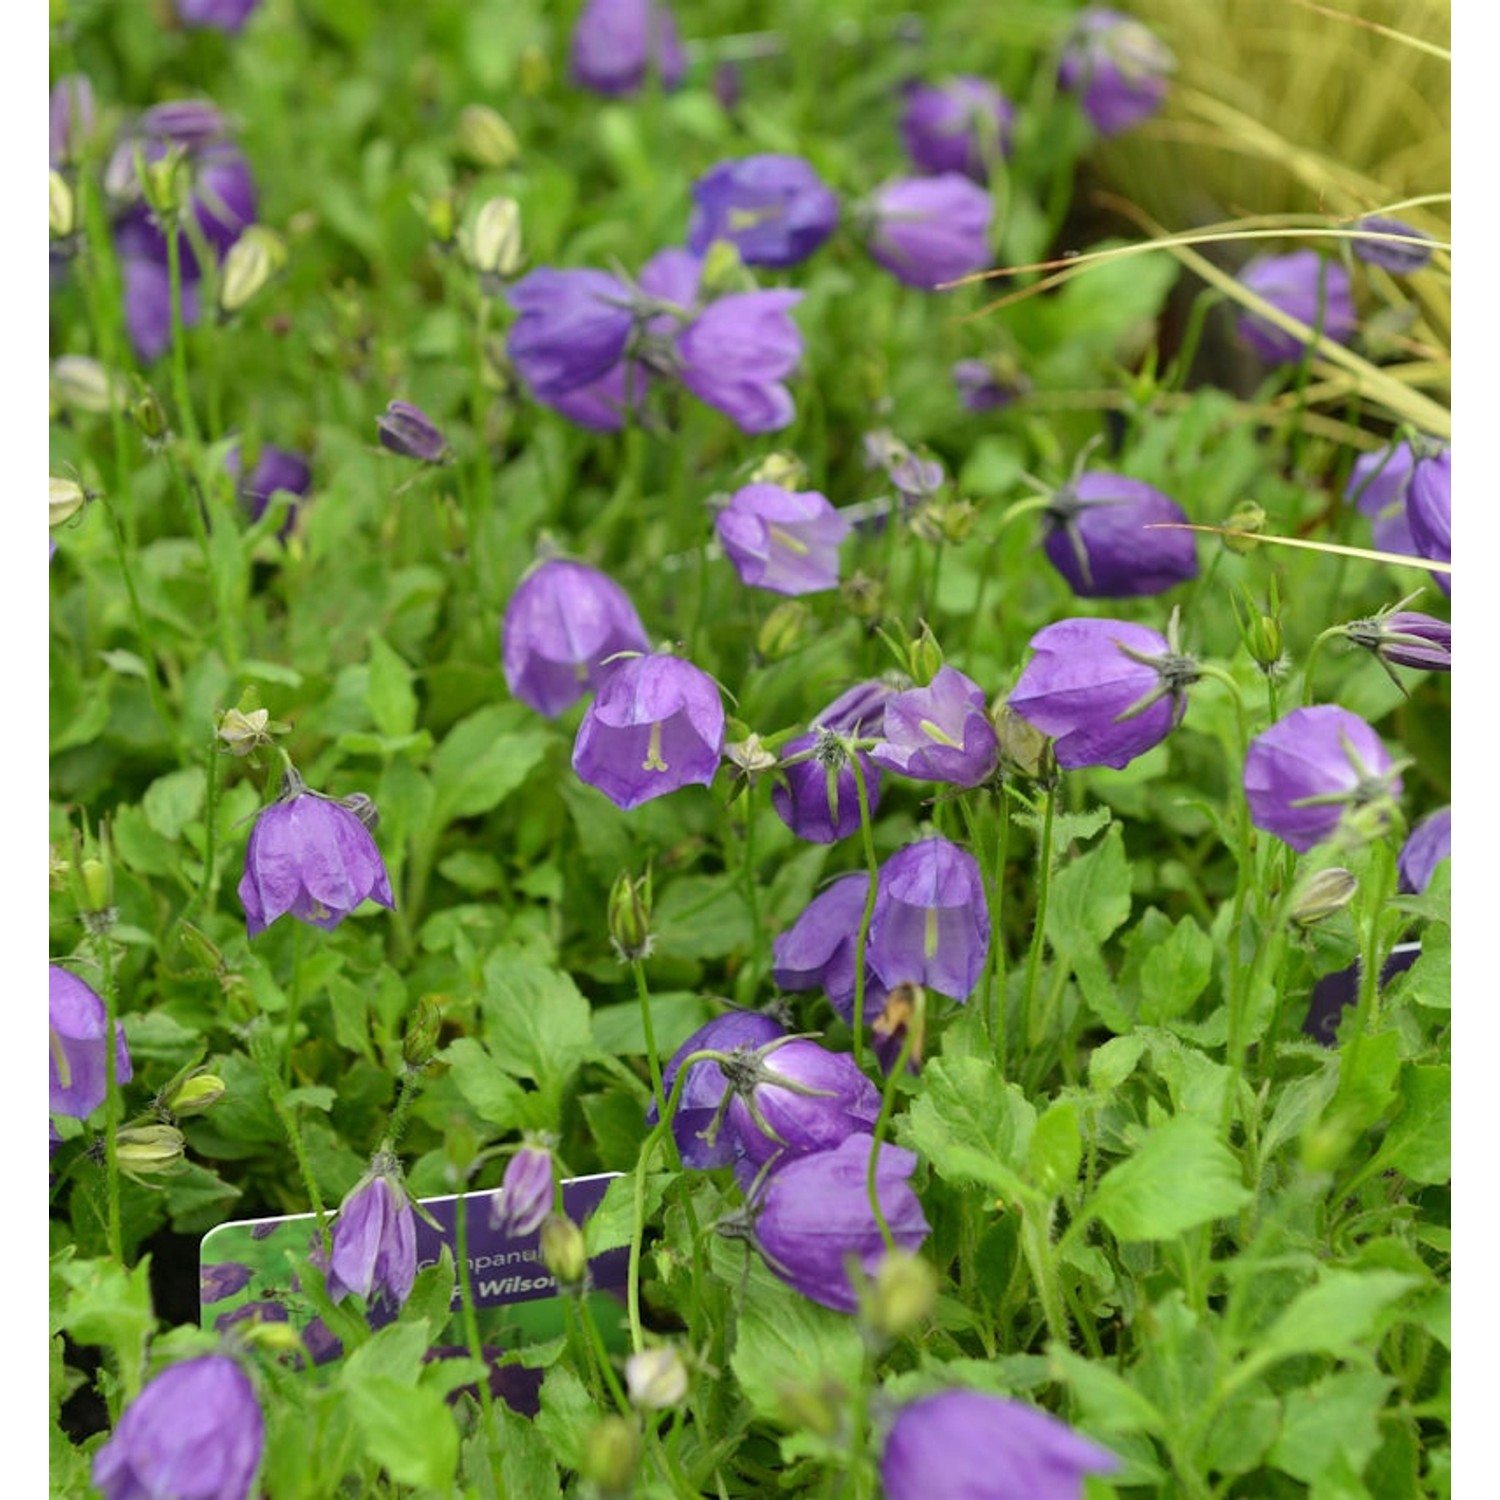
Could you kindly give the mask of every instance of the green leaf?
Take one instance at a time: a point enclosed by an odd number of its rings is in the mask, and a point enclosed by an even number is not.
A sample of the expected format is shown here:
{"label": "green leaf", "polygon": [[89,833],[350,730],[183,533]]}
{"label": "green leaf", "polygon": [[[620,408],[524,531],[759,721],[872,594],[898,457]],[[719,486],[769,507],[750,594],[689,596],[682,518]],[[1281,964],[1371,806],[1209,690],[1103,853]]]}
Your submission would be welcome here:
{"label": "green leaf", "polygon": [[1371,1370],[1352,1370],[1335,1373],[1315,1384],[1287,1394],[1280,1433],[1268,1456],[1269,1463],[1310,1485],[1337,1466],[1349,1468],[1357,1476],[1379,1445],[1379,1416],[1392,1382]]}
{"label": "green leaf", "polygon": [[1075,1184],[1082,1152],[1078,1105],[1075,1100],[1064,1098],[1056,1101],[1037,1119],[1027,1152],[1027,1177],[1048,1197],[1056,1196]]}
{"label": "green leaf", "polygon": [[1401,980],[1401,993],[1417,1004],[1432,1009],[1447,1010],[1451,1008],[1452,973],[1451,968],[1451,930],[1447,923],[1433,923],[1424,931],[1421,953]]}
{"label": "green leaf", "polygon": [[1147,1396],[1105,1363],[1085,1358],[1055,1342],[1048,1345],[1048,1356],[1055,1378],[1066,1381],[1078,1399],[1088,1426],[1103,1432],[1161,1432],[1165,1426],[1164,1418]]}
{"label": "green leaf", "polygon": [[1096,1092],[1106,1095],[1116,1090],[1134,1071],[1145,1049],[1145,1038],[1138,1034],[1118,1036],[1096,1048],[1090,1056],[1088,1074],[1090,1085]]}
{"label": "green leaf", "polygon": [[412,672],[406,661],[379,636],[371,637],[366,704],[373,720],[382,735],[394,738],[411,734],[415,729],[418,705],[412,685]]}
{"label": "green leaf", "polygon": [[424,1356],[430,1343],[432,1327],[421,1320],[404,1320],[388,1325],[375,1334],[345,1360],[340,1375],[343,1384],[356,1383],[372,1376],[385,1376],[406,1385],[415,1385],[421,1372]]}
{"label": "green leaf", "polygon": [[1359,1271],[1332,1269],[1314,1286],[1298,1295],[1271,1327],[1257,1338],[1252,1359],[1259,1366],[1293,1354],[1322,1353],[1351,1359],[1375,1332],[1384,1308],[1420,1282],[1416,1276],[1382,1269]]}
{"label": "green leaf", "polygon": [[[611,1180],[602,1200],[583,1226],[587,1251],[590,1257],[629,1244],[635,1219],[634,1198],[634,1173]],[[660,1206],[663,1193],[673,1174],[665,1172],[647,1173],[644,1189],[644,1216],[648,1221]]]}
{"label": "green leaf", "polygon": [[1185,916],[1173,927],[1165,941],[1154,943],[1145,957],[1140,971],[1141,999],[1139,1018],[1148,1024],[1159,1024],[1185,1013],[1203,992],[1210,978],[1213,958],[1213,944],[1208,934],[1190,917]]}
{"label": "green leaf", "polygon": [[[675,993],[651,994],[650,999],[653,1028],[660,1055],[666,1059],[693,1032],[718,1013],[711,1003],[695,993]],[[646,1049],[644,1029],[639,1000],[633,1000],[620,1004],[597,1008],[593,1012],[594,1040],[600,1051],[620,1056],[643,1056]]]}
{"label": "green leaf", "polygon": [[453,1081],[465,1099],[485,1122],[504,1130],[514,1129],[525,1119],[528,1110],[525,1091],[501,1070],[499,1065],[482,1044],[471,1038],[457,1038],[440,1055],[450,1066]]}
{"label": "green leaf", "polygon": [[103,1345],[116,1353],[124,1370],[138,1370],[147,1334],[156,1327],[150,1292],[150,1256],[145,1257],[128,1271],[105,1259],[54,1260],[53,1271],[67,1291],[60,1296],[55,1287],[51,1300],[53,1333],[66,1329],[77,1343]]}
{"label": "green leaf", "polygon": [[1104,1177],[1088,1206],[1121,1241],[1169,1239],[1186,1230],[1237,1211],[1251,1196],[1240,1180],[1240,1164],[1206,1121],[1191,1115],[1177,1115],[1154,1128],[1131,1156],[1111,1169]]}
{"label": "green leaf", "polygon": [[500,1430],[497,1442],[488,1446],[489,1457],[483,1462],[492,1462],[494,1452],[498,1448],[504,1493],[518,1500],[550,1500],[561,1495],[557,1470],[546,1433],[531,1420],[512,1410],[504,1401],[494,1405],[495,1420]]}
{"label": "green leaf", "polygon": [[585,1439],[598,1418],[598,1411],[593,1398],[579,1377],[568,1365],[558,1364],[548,1370],[541,1387],[539,1412],[534,1420],[536,1428],[546,1439],[551,1452],[564,1467],[575,1470],[579,1469]]}
{"label": "green leaf", "polygon": [[[366,1454],[398,1483],[429,1487],[450,1494],[459,1453],[459,1438],[451,1409],[436,1389],[386,1375],[366,1374],[344,1382],[348,1406],[362,1437]],[[373,1340],[356,1353],[361,1355],[373,1346]]]}
{"label": "green leaf", "polygon": [[660,954],[669,957],[698,959],[722,957],[750,945],[752,935],[749,912],[736,875],[725,874],[708,876],[684,876],[667,885],[656,902],[652,920]]}
{"label": "green leaf", "polygon": [[206,773],[201,766],[190,766],[157,779],[147,789],[141,802],[147,821],[152,829],[168,840],[180,840],[185,825],[201,814],[206,788]]}
{"label": "green leaf", "polygon": [[475,816],[490,811],[517,789],[542,759],[553,740],[552,731],[531,724],[531,716],[519,704],[501,704],[479,710],[454,727],[439,746],[431,762],[431,778],[435,794],[430,825],[438,831],[457,818]]}
{"label": "green leaf", "polygon": [[518,955],[515,950],[502,948],[493,953],[484,965],[485,990],[482,998],[487,1040],[500,1067],[514,1076],[533,1079],[552,1100],[560,1098],[562,1087],[584,1060],[595,1055],[589,1006],[570,976]]}
{"label": "green leaf", "polygon": [[1025,1182],[1029,1149],[1036,1118],[1034,1108],[1017,1085],[1001,1081],[992,1064],[975,1057],[951,1058],[938,1057],[922,1073],[922,1091],[899,1128],[904,1143],[923,1154],[942,1178],[958,1183],[979,1182],[994,1189],[1013,1205],[1036,1200],[1036,1191]]}
{"label": "green leaf", "polygon": [[1433,1184],[1445,1183],[1451,1175],[1451,1071],[1448,1067],[1406,1065],[1400,1077],[1401,1108],[1390,1127],[1376,1159],[1380,1169],[1393,1168],[1417,1183]]}

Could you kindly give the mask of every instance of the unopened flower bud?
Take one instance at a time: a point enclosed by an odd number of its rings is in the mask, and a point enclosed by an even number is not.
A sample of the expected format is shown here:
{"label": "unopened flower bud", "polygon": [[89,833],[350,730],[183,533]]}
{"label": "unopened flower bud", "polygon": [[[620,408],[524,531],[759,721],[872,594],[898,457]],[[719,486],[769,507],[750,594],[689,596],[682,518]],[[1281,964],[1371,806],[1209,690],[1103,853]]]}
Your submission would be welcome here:
{"label": "unopened flower bud", "polygon": [[383,447],[402,456],[433,464],[443,463],[448,455],[448,445],[443,435],[420,408],[409,402],[393,400],[376,420],[379,441]]}
{"label": "unopened flower bud", "polygon": [[91,910],[101,911],[112,906],[112,876],[109,866],[99,858],[90,856],[83,860],[80,867],[85,893]]}
{"label": "unopened flower bud", "polygon": [[630,1402],[642,1410],[664,1410],[677,1406],[685,1399],[688,1386],[687,1368],[676,1350],[667,1345],[640,1351],[627,1358],[625,1368],[626,1384]]}
{"label": "unopened flower bud", "polygon": [[424,207],[423,216],[430,234],[438,244],[445,246],[452,244],[457,232],[457,212],[455,195],[449,190],[435,195]]}
{"label": "unopened flower bud", "polygon": [[1051,740],[1012,709],[1007,702],[1000,702],[992,712],[1003,767],[1020,772],[1029,779],[1044,783],[1051,782],[1057,770]]}
{"label": "unopened flower bud", "polygon": [[247,304],[286,265],[287,251],[285,243],[276,232],[262,225],[248,226],[225,254],[219,285],[219,305],[224,314],[232,314]]}
{"label": "unopened flower bud", "polygon": [[700,281],[700,293],[709,299],[730,294],[747,292],[755,289],[754,279],[744,266],[738,248],[729,240],[717,239],[711,242],[704,256]]}
{"label": "unopened flower bud", "polygon": [[76,211],[73,191],[66,179],[55,169],[49,173],[49,228],[51,239],[64,240],[72,235],[76,227]]}
{"label": "unopened flower bud", "polygon": [[1264,673],[1271,674],[1281,666],[1283,659],[1283,636],[1279,621],[1271,616],[1251,610],[1241,618],[1241,634],[1248,653]]}
{"label": "unopened flower bud", "polygon": [[269,714],[263,707],[247,713],[232,707],[220,716],[215,736],[236,756],[248,756],[254,749],[273,743],[268,732]]}
{"label": "unopened flower bud", "polygon": [[652,899],[650,871],[637,881],[622,871],[611,888],[608,907],[609,932],[612,945],[622,961],[633,962],[649,955],[654,944],[650,926]]}
{"label": "unopened flower bud", "polygon": [[520,157],[520,145],[513,130],[503,117],[490,107],[480,104],[472,104],[464,108],[459,115],[455,132],[455,144],[463,157],[478,167],[491,170],[501,170],[515,162]]}
{"label": "unopened flower bud", "polygon": [[408,1067],[415,1070],[425,1067],[434,1055],[442,1027],[442,1012],[430,998],[424,996],[419,999],[405,1030],[402,1046],[403,1060]]}
{"label": "unopened flower bud", "polygon": [[185,1139],[180,1131],[170,1125],[154,1124],[122,1129],[116,1133],[116,1155],[120,1170],[132,1175],[168,1175],[180,1170],[185,1161]]}
{"label": "unopened flower bud", "polygon": [[[1224,523],[1227,529],[1245,533],[1258,534],[1264,531],[1267,517],[1263,507],[1252,500],[1244,500],[1237,503]],[[1259,543],[1247,536],[1225,536],[1223,540],[1224,546],[1232,552],[1243,555],[1255,550]]]}
{"label": "unopened flower bud", "polygon": [[888,1340],[899,1338],[921,1325],[934,1309],[938,1291],[938,1276],[928,1261],[900,1248],[887,1253],[880,1262],[869,1287],[864,1313],[867,1324],[879,1336]]}
{"label": "unopened flower bud", "polygon": [[866,621],[872,621],[878,618],[883,610],[884,596],[884,586],[880,580],[872,577],[859,570],[841,584],[841,593],[845,604],[856,618]]}
{"label": "unopened flower bud", "polygon": [[1291,921],[1300,926],[1309,926],[1337,912],[1349,904],[1358,887],[1358,880],[1347,868],[1334,867],[1319,871],[1307,878],[1295,892],[1290,913]]}
{"label": "unopened flower bud", "polygon": [[54,528],[67,522],[82,509],[89,497],[89,493],[74,479],[51,475],[49,479],[49,528]]}
{"label": "unopened flower bud", "polygon": [[542,1264],[563,1290],[577,1290],[585,1284],[588,1262],[585,1240],[581,1229],[566,1216],[554,1213],[548,1216],[540,1228],[539,1253]]}
{"label": "unopened flower bud", "polygon": [[929,686],[945,663],[939,644],[924,620],[918,636],[910,642],[907,655],[907,670],[918,688]]}
{"label": "unopened flower bud", "polygon": [[812,611],[802,600],[788,599],[775,606],[764,619],[756,636],[756,648],[759,655],[768,662],[782,660],[800,647],[812,618]]}
{"label": "unopened flower bud", "polygon": [[129,412],[132,420],[148,444],[161,443],[168,435],[170,430],[164,409],[158,397],[147,387],[130,405]]}
{"label": "unopened flower bud", "polygon": [[289,1322],[254,1316],[236,1322],[234,1326],[237,1338],[241,1343],[273,1355],[290,1354],[305,1356],[307,1352],[301,1332]]}
{"label": "unopened flower bud", "polygon": [[181,145],[173,145],[161,157],[144,165],[144,170],[137,170],[145,201],[162,222],[173,219],[183,205],[186,189],[184,165],[186,153]]}
{"label": "unopened flower bud", "polygon": [[102,414],[123,403],[124,395],[118,379],[96,360],[83,355],[65,355],[54,361],[51,370],[51,387],[53,395],[64,406],[80,411]]}
{"label": "unopened flower bud", "polygon": [[513,198],[495,197],[488,200],[481,206],[472,230],[465,238],[464,247],[469,261],[482,277],[510,278],[519,269],[523,259],[520,206]]}
{"label": "unopened flower bud", "polygon": [[586,1438],[580,1460],[580,1473],[607,1496],[626,1495],[632,1488],[640,1456],[640,1437],[636,1424],[622,1416],[612,1414],[599,1419]]}
{"label": "unopened flower bud", "polygon": [[166,1091],[162,1103],[175,1118],[204,1113],[222,1098],[228,1090],[223,1077],[203,1070],[194,1070],[188,1076]]}
{"label": "unopened flower bud", "polygon": [[774,484],[794,492],[806,488],[808,480],[808,468],[796,454],[788,451],[775,451],[761,461],[751,473],[749,482]]}

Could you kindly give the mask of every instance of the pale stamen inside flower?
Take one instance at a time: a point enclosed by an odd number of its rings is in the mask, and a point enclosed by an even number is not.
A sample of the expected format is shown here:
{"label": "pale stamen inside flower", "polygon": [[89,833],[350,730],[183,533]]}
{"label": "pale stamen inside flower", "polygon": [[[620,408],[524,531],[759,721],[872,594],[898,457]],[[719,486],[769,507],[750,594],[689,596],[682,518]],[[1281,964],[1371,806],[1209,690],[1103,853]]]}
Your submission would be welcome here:
{"label": "pale stamen inside flower", "polygon": [[310,912],[311,918],[315,920],[325,919],[332,915],[331,911],[318,900],[314,898],[311,905]]}
{"label": "pale stamen inside flower", "polygon": [[924,958],[929,961],[933,959],[937,951],[939,934],[938,929],[938,914],[936,909],[929,908],[925,915],[924,924]]}
{"label": "pale stamen inside flower", "polygon": [[661,749],[662,727],[660,721],[651,726],[646,757],[641,766],[642,770],[666,772],[669,768],[662,756]]}
{"label": "pale stamen inside flower", "polygon": [[948,747],[962,749],[962,742],[955,739],[939,726],[929,719],[923,719],[918,722],[920,730],[930,738]]}
{"label": "pale stamen inside flower", "polygon": [[60,1087],[66,1089],[71,1088],[71,1069],[69,1060],[63,1046],[61,1038],[55,1029],[49,1027],[49,1041]]}
{"label": "pale stamen inside flower", "polygon": [[763,223],[785,216],[785,205],[772,204],[754,208],[735,207],[729,210],[727,227],[732,233],[752,229]]}
{"label": "pale stamen inside flower", "polygon": [[779,526],[772,524],[767,524],[767,532],[769,541],[776,546],[795,555],[806,556],[811,550],[808,545]]}

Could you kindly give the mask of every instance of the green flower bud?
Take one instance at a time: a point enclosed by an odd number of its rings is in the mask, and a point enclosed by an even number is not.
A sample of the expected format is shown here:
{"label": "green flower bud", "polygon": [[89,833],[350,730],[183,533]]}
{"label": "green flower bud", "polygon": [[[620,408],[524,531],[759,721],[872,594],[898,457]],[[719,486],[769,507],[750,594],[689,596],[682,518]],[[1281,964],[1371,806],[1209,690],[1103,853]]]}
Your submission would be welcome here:
{"label": "green flower bud", "polygon": [[611,1414],[599,1419],[585,1440],[580,1460],[580,1473],[608,1496],[624,1496],[632,1489],[639,1460],[641,1443],[637,1425],[623,1416]]}
{"label": "green flower bud", "polygon": [[98,857],[90,856],[82,861],[80,868],[86,897],[91,911],[101,911],[107,909],[112,905],[112,873],[108,864]]}
{"label": "green flower bud", "polygon": [[132,1175],[169,1175],[182,1169],[185,1163],[185,1137],[174,1127],[162,1124],[123,1128],[116,1133],[116,1155],[120,1170]]}
{"label": "green flower bud", "polygon": [[62,525],[82,510],[90,495],[76,480],[51,474],[49,478],[49,529]]}
{"label": "green flower bud", "polygon": [[625,963],[648,957],[655,944],[650,928],[652,898],[650,870],[637,881],[623,871],[612,885],[608,905],[608,920],[610,940],[616,952]]}
{"label": "green flower bud", "polygon": [[772,608],[762,623],[756,638],[756,650],[765,661],[778,661],[790,655],[800,647],[812,618],[812,611],[802,600],[788,598]]}
{"label": "green flower bud", "polygon": [[881,581],[858,570],[844,582],[840,591],[845,604],[856,618],[868,622],[876,620],[882,614],[884,599],[884,586]]}
{"label": "green flower bud", "polygon": [[520,53],[517,70],[517,83],[520,94],[526,98],[534,98],[544,93],[550,84],[552,71],[549,56],[543,48],[535,44],[529,44]]}
{"label": "green flower bud", "polygon": [[410,1069],[418,1070],[426,1066],[435,1053],[442,1024],[442,1014],[439,1008],[430,998],[424,996],[419,999],[406,1028],[402,1043],[403,1060]]}
{"label": "green flower bud", "polygon": [[539,1233],[539,1254],[542,1265],[555,1279],[564,1291],[580,1290],[586,1281],[588,1262],[585,1240],[581,1229],[564,1215],[553,1213],[545,1220]]}
{"label": "green flower bud", "polygon": [[163,407],[154,392],[146,387],[130,406],[129,414],[148,444],[162,443],[169,434],[170,430]]}
{"label": "green flower bud", "polygon": [[667,1345],[643,1350],[629,1357],[625,1366],[626,1386],[631,1403],[642,1410],[663,1410],[678,1406],[685,1398],[688,1386],[687,1368],[676,1350]]}
{"label": "green flower bud", "polygon": [[924,620],[916,638],[908,644],[907,669],[916,687],[924,687],[930,684],[944,664],[943,652],[928,626]]}
{"label": "green flower bud", "polygon": [[883,1339],[894,1340],[919,1327],[931,1314],[937,1299],[938,1279],[933,1267],[919,1256],[897,1249],[887,1253],[881,1261],[869,1286],[863,1309],[864,1318],[868,1326]]}
{"label": "green flower bud", "polygon": [[285,243],[275,231],[259,224],[247,227],[226,253],[219,283],[219,305],[222,313],[233,314],[246,305],[287,263],[287,249]]}
{"label": "green flower bud", "polygon": [[808,481],[808,468],[797,455],[788,451],[777,451],[769,455],[758,464],[749,476],[749,482],[774,484],[792,491],[800,490]]}
{"label": "green flower bud", "polygon": [[118,377],[112,374],[98,361],[86,356],[66,355],[54,361],[51,370],[51,391],[60,404],[75,410],[97,414],[104,414],[124,403],[125,395]]}
{"label": "green flower bud", "polygon": [[235,1324],[235,1335],[241,1343],[273,1355],[294,1354],[306,1358],[307,1352],[300,1331],[288,1322],[265,1320],[257,1314],[241,1320]]}
{"label": "green flower bud", "polygon": [[480,104],[472,104],[464,108],[459,115],[455,132],[455,143],[461,156],[480,168],[495,170],[504,169],[520,158],[520,147],[515,133],[503,117],[490,107]]}
{"label": "green flower bud", "polygon": [[71,186],[55,168],[49,172],[49,231],[52,239],[63,240],[71,236],[77,227],[74,195]]}
{"label": "green flower bud", "polygon": [[137,174],[147,204],[163,222],[174,219],[183,204],[186,193],[185,150],[181,145],[171,147],[164,156],[149,164],[137,159]]}
{"label": "green flower bud", "polygon": [[1003,764],[1029,778],[1046,786],[1055,780],[1057,770],[1051,739],[1011,709],[1008,703],[1002,701],[992,713]]}
{"label": "green flower bud", "polygon": [[438,244],[445,246],[452,244],[457,232],[457,213],[455,196],[451,191],[438,194],[429,201],[423,211],[428,230]]}
{"label": "green flower bud", "polygon": [[[1267,517],[1263,507],[1251,500],[1239,501],[1224,522],[1229,530],[1250,533],[1260,533],[1264,531]],[[1223,537],[1224,546],[1234,553],[1243,555],[1254,551],[1260,543],[1248,537]]]}
{"label": "green flower bud", "polygon": [[1293,895],[1290,919],[1299,926],[1309,926],[1337,912],[1349,904],[1358,888],[1358,881],[1351,871],[1342,867],[1333,867],[1316,872],[1303,881]]}
{"label": "green flower bud", "polygon": [[484,277],[508,278],[515,274],[523,261],[520,208],[515,199],[495,196],[481,206],[471,232],[463,238],[463,248],[472,266]]}
{"label": "green flower bud", "polygon": [[706,299],[755,289],[754,279],[744,266],[737,246],[726,240],[713,240],[704,256],[700,284],[701,295]]}
{"label": "green flower bud", "polygon": [[228,1090],[222,1077],[197,1068],[175,1086],[170,1086],[161,1102],[174,1118],[204,1113],[222,1098]]}

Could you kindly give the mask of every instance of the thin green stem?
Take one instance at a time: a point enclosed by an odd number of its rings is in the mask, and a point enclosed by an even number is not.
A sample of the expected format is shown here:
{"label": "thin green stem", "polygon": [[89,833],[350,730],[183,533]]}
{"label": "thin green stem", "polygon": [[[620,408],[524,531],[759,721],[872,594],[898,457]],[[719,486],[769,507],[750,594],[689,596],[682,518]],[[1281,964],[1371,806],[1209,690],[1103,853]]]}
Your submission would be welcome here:
{"label": "thin green stem", "polygon": [[850,762],[854,775],[859,808],[861,835],[868,873],[868,886],[856,942],[853,1004],[850,1023],[852,1032],[853,1054],[856,1065],[863,1069],[863,1042],[866,977],[866,948],[878,889],[879,865],[875,849],[868,793],[864,771],[857,750],[850,750]]}
{"label": "thin green stem", "polygon": [[915,1011],[907,1024],[899,1054],[884,1082],[881,1106],[874,1128],[867,1172],[867,1193],[874,1218],[888,1253],[898,1248],[879,1201],[877,1186],[877,1171],[880,1148],[884,1140],[893,1113],[897,1083],[903,1077],[916,1046],[925,1029],[925,997],[918,986]]}
{"label": "thin green stem", "polygon": [[183,287],[181,257],[181,230],[175,218],[168,225],[166,234],[171,313],[171,365],[174,399],[181,428],[195,455],[200,441],[196,417],[191,400],[187,374],[186,329],[183,314]]}
{"label": "thin green stem", "polygon": [[120,1118],[120,1096],[115,1039],[117,1024],[117,1001],[112,952],[107,929],[95,934],[93,945],[101,970],[101,986],[105,1009],[105,1036],[110,1040],[105,1049],[105,1119],[104,1123],[108,1244],[111,1256],[117,1264],[124,1266],[118,1151],[116,1136]]}
{"label": "thin green stem", "polygon": [[[640,1007],[653,1096],[657,1107],[659,1119],[665,1119],[666,1099],[661,1064],[655,1037],[649,989],[646,980],[643,961],[638,957],[630,960]],[[681,1169],[681,1161],[674,1138],[669,1137],[671,1158],[675,1169]]]}
{"label": "thin green stem", "polygon": [[117,561],[126,589],[137,639],[145,665],[146,688],[153,710],[167,732],[169,738],[175,742],[177,727],[172,717],[161,687],[160,674],[154,642],[138,593],[128,548],[112,503],[107,500],[103,507],[106,513]]}
{"label": "thin green stem", "polygon": [[999,575],[999,549],[1003,534],[1014,521],[1043,509],[1051,503],[1053,497],[1049,494],[1029,496],[1013,504],[1001,515],[978,572],[975,593],[970,608],[971,627],[969,643],[969,655],[974,656],[982,634],[983,622],[982,609],[990,577]]}
{"label": "thin green stem", "polygon": [[1041,1038],[1031,1029],[1045,943],[1045,928],[1050,892],[1053,856],[1053,843],[1057,790],[1056,784],[1047,787],[1038,857],[1037,899],[1023,991],[1018,1031],[1024,1045],[1035,1047]]}
{"label": "thin green stem", "polygon": [[487,1433],[494,1438],[493,1402],[489,1386],[488,1369],[479,1332],[470,1273],[467,1226],[467,1194],[461,1191],[455,1197],[455,1222],[457,1261],[455,1268],[458,1281],[465,1339],[470,1356],[480,1367],[478,1390]]}

